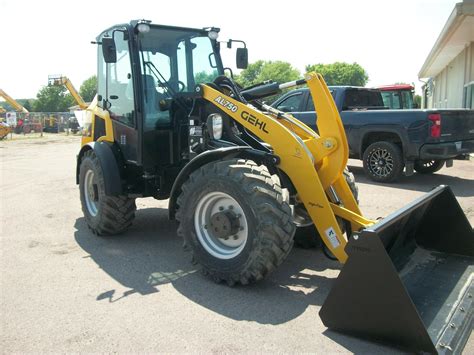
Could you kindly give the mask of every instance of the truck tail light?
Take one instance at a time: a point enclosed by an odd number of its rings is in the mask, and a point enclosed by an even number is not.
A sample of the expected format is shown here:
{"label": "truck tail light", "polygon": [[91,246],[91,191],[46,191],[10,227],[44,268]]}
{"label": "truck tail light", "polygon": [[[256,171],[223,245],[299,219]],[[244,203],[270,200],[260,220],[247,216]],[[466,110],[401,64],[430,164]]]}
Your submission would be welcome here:
{"label": "truck tail light", "polygon": [[432,124],[430,129],[430,133],[431,137],[435,138],[439,138],[441,134],[441,114],[437,113],[438,114],[432,114],[428,115],[428,119],[430,120]]}

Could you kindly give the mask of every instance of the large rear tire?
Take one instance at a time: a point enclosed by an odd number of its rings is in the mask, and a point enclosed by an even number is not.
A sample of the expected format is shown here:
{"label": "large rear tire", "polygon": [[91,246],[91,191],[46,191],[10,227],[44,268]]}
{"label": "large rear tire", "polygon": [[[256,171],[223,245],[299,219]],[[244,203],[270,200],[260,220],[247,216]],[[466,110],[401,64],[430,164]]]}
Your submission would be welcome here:
{"label": "large rear tire", "polygon": [[[294,245],[304,249],[316,248],[320,248],[323,244],[319,234],[314,224],[304,226],[300,227],[297,227],[294,238]],[[345,178],[348,185],[353,195],[358,203],[358,188],[355,181],[354,175],[346,168],[343,172]]]}
{"label": "large rear tire", "polygon": [[135,215],[136,208],[135,199],[129,198],[125,196],[109,196],[105,195],[105,189],[103,173],[98,159],[93,150],[89,150],[83,156],[80,167],[79,180],[80,196],[82,208],[87,224],[94,234],[99,235],[113,235],[121,233],[131,225]]}
{"label": "large rear tire", "polygon": [[201,266],[204,273],[216,282],[226,281],[230,286],[237,283],[246,284],[261,280],[280,265],[289,253],[293,244],[294,227],[289,204],[283,197],[279,181],[271,176],[265,166],[258,166],[254,161],[233,159],[208,163],[192,173],[182,187],[182,191],[177,200],[178,206],[176,217],[179,222],[178,234],[184,238],[184,246],[192,252],[194,261]]}

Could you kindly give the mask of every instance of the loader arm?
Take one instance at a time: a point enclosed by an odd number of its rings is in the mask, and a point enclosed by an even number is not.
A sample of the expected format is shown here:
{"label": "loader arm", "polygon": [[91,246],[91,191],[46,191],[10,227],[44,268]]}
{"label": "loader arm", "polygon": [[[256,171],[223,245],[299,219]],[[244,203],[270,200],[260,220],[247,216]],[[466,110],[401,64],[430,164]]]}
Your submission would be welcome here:
{"label": "loader arm", "polygon": [[50,75],[48,79],[49,84],[51,85],[58,86],[63,85],[67,88],[71,95],[82,110],[85,110],[88,106],[88,105],[76,89],[72,83],[67,77],[63,76],[54,76]]}
{"label": "loader arm", "polygon": [[263,141],[271,145],[275,153],[280,159],[279,168],[290,178],[325,244],[342,264],[346,261],[347,255],[344,249],[347,243],[335,216],[346,218],[357,231],[375,222],[363,217],[342,173],[348,161],[348,147],[343,126],[331,95],[321,75],[309,72],[305,78],[313,99],[317,98],[318,127],[320,135],[292,116],[264,106],[268,112],[262,112],[251,105],[240,102],[206,85],[202,85],[204,98],[227,113],[231,117]]}
{"label": "loader arm", "polygon": [[0,90],[0,97],[2,97],[18,112],[28,113],[29,111],[20,104],[6,93],[6,92],[1,89]]}

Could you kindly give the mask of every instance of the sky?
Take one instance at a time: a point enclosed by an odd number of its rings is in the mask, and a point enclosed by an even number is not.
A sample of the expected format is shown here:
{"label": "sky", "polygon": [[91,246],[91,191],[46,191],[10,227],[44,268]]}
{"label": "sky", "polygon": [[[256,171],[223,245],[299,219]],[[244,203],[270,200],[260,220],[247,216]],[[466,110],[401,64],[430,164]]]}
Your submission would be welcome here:
{"label": "sky", "polygon": [[[368,72],[369,80],[367,87],[402,82],[415,83],[418,92],[422,84],[418,79],[417,75],[454,7],[456,0],[345,0],[323,1],[316,0],[268,1],[244,0],[236,1],[140,0],[126,1],[96,0],[68,1],[44,0],[40,1],[12,0],[0,0],[1,22],[0,88],[16,99],[35,98],[38,91],[46,85],[49,73],[66,75],[78,89],[84,80],[96,73],[96,46],[90,43],[103,30],[115,24],[128,22],[133,19],[146,19],[158,24],[200,28],[213,26],[221,28],[219,40],[236,39],[246,41],[249,52],[249,61],[264,60],[280,60],[289,62],[304,74],[305,65],[320,63],[328,64],[336,61],[357,62]],[[235,58],[228,53],[223,57],[226,65],[235,68]]]}

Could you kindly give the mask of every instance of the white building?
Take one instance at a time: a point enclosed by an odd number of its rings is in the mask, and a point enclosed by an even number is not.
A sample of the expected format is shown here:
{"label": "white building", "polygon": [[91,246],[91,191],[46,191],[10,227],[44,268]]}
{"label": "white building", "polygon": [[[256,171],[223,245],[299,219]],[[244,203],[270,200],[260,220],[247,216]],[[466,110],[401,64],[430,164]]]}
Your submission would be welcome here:
{"label": "white building", "polygon": [[423,87],[422,108],[474,108],[474,0],[465,0],[456,4],[432,49],[425,61],[418,75],[419,79],[427,83]]}

